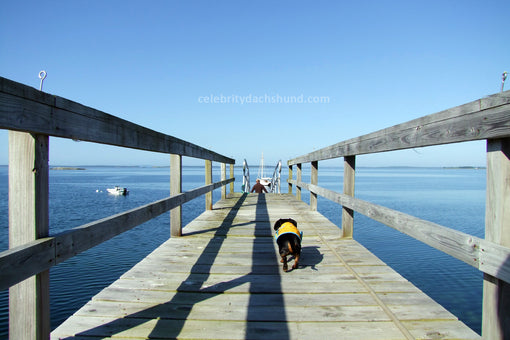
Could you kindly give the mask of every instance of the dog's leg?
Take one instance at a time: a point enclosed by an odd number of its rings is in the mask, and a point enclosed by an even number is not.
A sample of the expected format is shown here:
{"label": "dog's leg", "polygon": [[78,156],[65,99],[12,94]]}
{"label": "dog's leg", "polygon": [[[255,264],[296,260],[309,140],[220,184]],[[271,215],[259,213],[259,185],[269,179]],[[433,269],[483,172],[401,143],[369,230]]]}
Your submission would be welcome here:
{"label": "dog's leg", "polygon": [[288,270],[287,256],[282,256],[283,268],[283,269],[286,273]]}
{"label": "dog's leg", "polygon": [[294,263],[292,267],[293,269],[297,269],[298,268],[298,264],[300,256],[300,254],[296,254],[295,256]]}

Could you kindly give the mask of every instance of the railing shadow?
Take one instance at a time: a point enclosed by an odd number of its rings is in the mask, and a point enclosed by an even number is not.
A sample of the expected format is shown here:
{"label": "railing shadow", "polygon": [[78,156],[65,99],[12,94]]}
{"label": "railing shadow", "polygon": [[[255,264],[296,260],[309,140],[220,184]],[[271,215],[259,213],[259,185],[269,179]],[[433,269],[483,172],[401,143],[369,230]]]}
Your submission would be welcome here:
{"label": "railing shadow", "polygon": [[[204,287],[204,283],[208,280],[215,259],[219,253],[225,239],[224,235],[233,225],[232,221],[248,195],[244,194],[239,199],[218,228],[191,269],[188,277],[179,286],[176,293],[170,301],[148,308],[76,334],[76,337],[96,336],[113,336],[146,323],[151,315],[150,319],[158,321],[147,337],[152,338],[177,338],[181,332],[194,306],[200,302],[222,294],[231,289],[246,283],[250,283],[250,294],[247,312],[245,338],[250,339],[267,339],[271,338],[285,340],[290,338],[286,321],[286,317],[279,270],[276,260],[274,266],[264,266],[263,275],[272,275],[270,294],[255,294],[267,289],[267,283],[256,274],[261,272],[256,267],[261,263],[260,254],[267,251],[267,242],[272,244],[272,237],[265,237],[263,242],[254,237],[253,246],[252,267],[250,273],[239,277],[233,280]],[[259,194],[256,215],[269,220],[266,203],[264,194]],[[255,222],[255,235],[269,227],[267,222]],[[269,313],[261,313],[261,308],[270,305]],[[276,259],[276,254],[273,250],[272,257]],[[64,339],[75,339],[74,335]],[[279,321],[276,328],[274,321]],[[198,276],[192,274],[200,272]],[[167,323],[171,319],[171,326]],[[208,333],[205,329],[204,336]]]}
{"label": "railing shadow", "polygon": [[[262,316],[264,321],[278,321],[277,326],[269,327],[267,323],[263,323],[248,322],[245,335],[245,339],[266,339],[273,338],[285,340],[290,338],[288,327],[284,301],[282,291],[282,284],[280,276],[279,265],[275,250],[271,257],[275,258],[275,265],[269,269],[268,275],[273,275],[274,279],[267,282],[258,280],[251,282],[250,291],[250,296],[247,317],[248,321],[261,320]],[[256,211],[256,216],[261,221],[270,221],[267,207],[266,196],[263,194],[258,194],[258,199]],[[255,272],[257,265],[260,260],[260,254],[266,249],[265,242],[257,242],[256,236],[253,243],[252,258],[252,273]],[[268,314],[267,310],[262,313],[255,307],[267,303],[267,297],[262,294],[255,294],[262,291],[268,291],[267,283],[271,282],[271,290],[277,294],[272,295],[271,310]],[[261,222],[257,221],[255,225],[254,235],[258,235],[271,228],[270,222]],[[271,245],[273,245],[273,240],[271,236],[263,238]],[[263,316],[258,314],[264,314]]]}

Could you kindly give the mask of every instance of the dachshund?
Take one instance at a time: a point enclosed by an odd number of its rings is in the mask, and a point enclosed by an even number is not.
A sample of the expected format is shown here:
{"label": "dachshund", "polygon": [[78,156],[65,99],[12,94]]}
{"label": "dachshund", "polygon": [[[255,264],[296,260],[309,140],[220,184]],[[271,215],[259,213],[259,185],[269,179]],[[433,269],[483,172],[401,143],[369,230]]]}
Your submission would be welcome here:
{"label": "dachshund", "polygon": [[301,247],[302,233],[297,228],[297,222],[294,220],[289,218],[287,219],[280,219],[276,222],[274,226],[275,234],[275,238],[279,248],[279,252],[281,257],[281,263],[283,263],[283,270],[288,273],[287,255],[294,255],[294,262],[292,269],[297,269],[301,252]]}

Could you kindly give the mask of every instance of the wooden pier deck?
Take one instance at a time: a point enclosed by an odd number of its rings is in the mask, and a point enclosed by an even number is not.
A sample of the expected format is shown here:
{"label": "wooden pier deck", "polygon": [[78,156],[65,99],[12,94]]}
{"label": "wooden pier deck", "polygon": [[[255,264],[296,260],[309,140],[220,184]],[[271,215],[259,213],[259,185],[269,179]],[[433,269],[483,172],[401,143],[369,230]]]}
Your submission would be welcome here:
{"label": "wooden pier deck", "polygon": [[[311,211],[308,205],[288,194],[232,194],[215,204],[214,208],[203,213],[184,228],[182,237],[171,238],[106,289],[101,292],[60,326],[52,332],[51,339],[84,339],[105,338],[142,339],[148,338],[219,339],[439,339],[447,338],[476,339],[478,335],[354,240],[341,238],[339,228],[317,212]],[[294,217],[304,234],[301,264],[299,269],[286,273],[281,269],[271,227],[278,218]]]}

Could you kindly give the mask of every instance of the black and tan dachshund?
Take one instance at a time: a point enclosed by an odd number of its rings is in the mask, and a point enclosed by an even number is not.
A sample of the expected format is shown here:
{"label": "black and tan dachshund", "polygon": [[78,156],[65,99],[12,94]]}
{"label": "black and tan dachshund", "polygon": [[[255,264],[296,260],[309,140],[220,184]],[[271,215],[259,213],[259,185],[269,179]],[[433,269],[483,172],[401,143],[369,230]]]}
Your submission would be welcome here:
{"label": "black and tan dachshund", "polygon": [[301,252],[301,244],[302,234],[297,228],[297,222],[294,220],[289,218],[287,219],[280,219],[276,222],[274,226],[275,234],[275,238],[279,248],[279,252],[281,257],[281,261],[283,264],[283,269],[286,273],[288,271],[287,256],[290,255],[294,255],[294,262],[292,269],[297,269]]}

